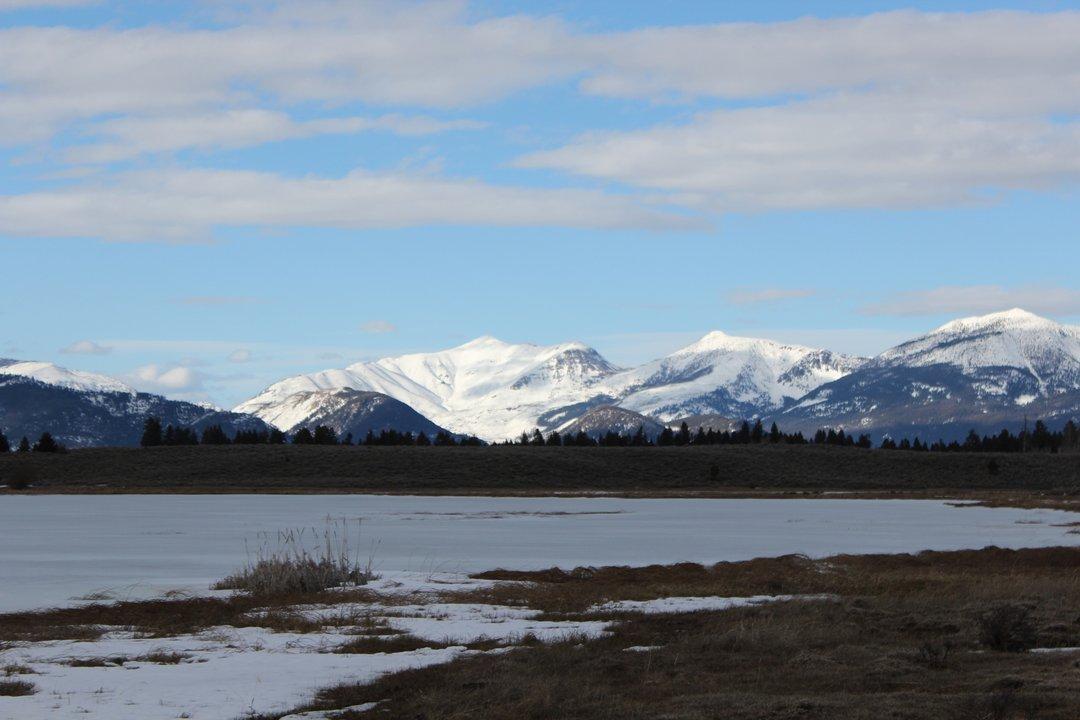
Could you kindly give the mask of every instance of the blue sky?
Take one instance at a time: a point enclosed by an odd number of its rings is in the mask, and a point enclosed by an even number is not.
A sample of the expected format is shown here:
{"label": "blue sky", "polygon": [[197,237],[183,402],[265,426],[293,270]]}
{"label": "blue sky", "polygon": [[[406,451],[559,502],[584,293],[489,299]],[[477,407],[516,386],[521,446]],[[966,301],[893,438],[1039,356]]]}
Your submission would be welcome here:
{"label": "blue sky", "polygon": [[951,318],[1019,306],[1064,321],[1080,321],[1078,178],[1080,174],[1080,15],[1076,3],[932,3],[478,2],[394,3],[321,2],[95,3],[0,0],[0,335],[0,354],[113,374],[143,389],[231,406],[283,376],[388,354],[445,348],[487,333],[513,342],[585,341],[623,365],[658,357],[715,328],[870,355]]}

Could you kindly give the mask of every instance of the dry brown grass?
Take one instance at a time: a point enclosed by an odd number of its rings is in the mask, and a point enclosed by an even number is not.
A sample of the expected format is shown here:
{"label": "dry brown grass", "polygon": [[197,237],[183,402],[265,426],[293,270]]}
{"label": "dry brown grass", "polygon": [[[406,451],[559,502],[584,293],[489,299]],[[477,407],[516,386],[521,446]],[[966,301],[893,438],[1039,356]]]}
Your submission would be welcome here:
{"label": "dry brown grass", "polygon": [[314,632],[329,624],[309,620],[293,609],[296,605],[370,602],[374,595],[361,589],[310,594],[291,594],[268,597],[238,595],[226,598],[190,598],[167,600],[132,601],[39,611],[0,614],[0,642],[60,640],[95,640],[107,629],[120,629],[130,631],[142,637],[166,637],[199,632],[216,626],[261,627],[280,632]]}
{"label": "dry brown grass", "polygon": [[36,691],[36,686],[31,682],[20,680],[0,679],[0,696],[7,696],[12,697],[33,695]]}
{"label": "dry brown grass", "polygon": [[[600,719],[619,718],[821,720],[1074,720],[1080,716],[1080,654],[997,652],[984,646],[981,624],[987,613],[1004,606],[1025,607],[1039,647],[1080,647],[1080,549],[991,550],[867,557],[843,556],[819,562],[793,557],[703,567],[693,565],[641,568],[605,568],[573,572],[489,573],[484,575],[532,581],[469,594],[469,598],[529,604],[566,618],[602,600],[687,595],[829,592],[842,596],[835,602],[789,602],[725,611],[667,615],[618,615],[611,635],[593,641],[579,638],[505,653],[464,657],[446,665],[388,675],[369,685],[345,685],[325,690],[311,707],[327,709],[381,701],[379,718]],[[625,652],[633,646],[659,647],[651,652]]]}

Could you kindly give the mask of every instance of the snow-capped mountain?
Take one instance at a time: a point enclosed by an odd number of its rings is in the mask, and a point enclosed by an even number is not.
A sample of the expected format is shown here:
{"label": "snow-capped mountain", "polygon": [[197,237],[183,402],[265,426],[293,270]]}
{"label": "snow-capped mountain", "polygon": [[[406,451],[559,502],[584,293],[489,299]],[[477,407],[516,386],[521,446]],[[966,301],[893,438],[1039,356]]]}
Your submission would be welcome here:
{"label": "snow-capped mountain", "polygon": [[251,413],[280,428],[291,428],[304,423],[319,409],[313,407],[312,391],[351,389],[383,393],[404,403],[434,422],[453,431],[489,439],[512,437],[536,426],[536,418],[555,407],[569,405],[594,394],[590,389],[617,370],[595,351],[577,342],[548,346],[506,343],[491,337],[484,337],[442,352],[403,355],[285,379],[235,408],[237,412]]}
{"label": "snow-capped mountain", "polygon": [[134,394],[136,390],[117,380],[107,376],[64,368],[48,362],[26,361],[0,358],[0,374],[25,377],[50,385],[85,392],[114,392]]}
{"label": "snow-capped mountain", "polygon": [[289,429],[305,423],[319,410],[311,392],[342,389],[364,390],[386,394],[406,404],[433,421],[453,431],[492,440],[515,437],[536,427],[546,431],[567,425],[595,406],[616,406],[662,419],[706,413],[738,417],[759,415],[784,407],[816,386],[840,377],[858,366],[862,360],[825,351],[714,332],[674,354],[633,369],[619,370],[594,350],[577,342],[548,346],[506,343],[487,336],[446,351],[400,356],[289,378],[273,385],[234,409],[238,412],[251,413],[280,428]]}
{"label": "snow-capped mountain", "polygon": [[0,360],[0,428],[13,442],[24,436],[34,441],[44,432],[50,432],[61,443],[71,448],[110,445],[121,446],[138,444],[146,417],[158,417],[163,423],[194,428],[199,431],[210,425],[220,425],[229,436],[239,429],[268,429],[266,423],[254,417],[138,392],[121,382],[105,376],[64,368],[50,363],[9,360]]}
{"label": "snow-capped mountain", "polygon": [[986,431],[1021,425],[1025,415],[1049,420],[1080,412],[1080,328],[1057,323],[1016,308],[1008,311],[952,321],[927,334],[887,350],[848,376],[815,389],[781,415],[781,426],[796,422],[805,427],[827,424],[909,435],[922,431],[955,437],[973,429]]}
{"label": "snow-capped mountain", "polygon": [[711,332],[700,340],[668,356],[615,376],[606,383],[608,393],[619,398],[619,405],[665,421],[687,415],[712,414],[741,418],[762,415],[784,407],[816,387],[844,376],[860,366],[864,360],[828,351],[780,343],[771,340],[730,336],[721,332]]}

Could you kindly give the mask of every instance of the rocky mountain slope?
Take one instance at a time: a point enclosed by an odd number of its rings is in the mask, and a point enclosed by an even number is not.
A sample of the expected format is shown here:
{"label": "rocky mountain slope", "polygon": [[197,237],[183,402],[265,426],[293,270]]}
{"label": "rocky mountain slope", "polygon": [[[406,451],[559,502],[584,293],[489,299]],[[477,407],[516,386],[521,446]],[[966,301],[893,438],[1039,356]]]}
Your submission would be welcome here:
{"label": "rocky mountain slope", "polygon": [[782,426],[810,428],[827,424],[883,434],[961,437],[971,429],[987,432],[1020,427],[1025,417],[1062,421],[1080,414],[1080,327],[1063,325],[1018,309],[952,321],[929,333],[885,351],[849,375],[816,388],[777,417]]}
{"label": "rocky mountain slope", "polygon": [[[230,437],[239,429],[269,429],[267,424],[255,417],[137,392],[109,378],[70,371],[54,366],[36,369],[33,374],[25,372],[29,363],[10,363],[0,368],[0,428],[13,444],[24,436],[34,441],[44,432],[50,432],[62,444],[70,448],[97,446],[130,446],[138,444],[146,417],[156,416],[166,425],[194,427],[198,432],[210,425],[220,425]],[[21,372],[17,375],[5,372],[13,367]],[[53,383],[42,381],[43,377],[57,381]]]}

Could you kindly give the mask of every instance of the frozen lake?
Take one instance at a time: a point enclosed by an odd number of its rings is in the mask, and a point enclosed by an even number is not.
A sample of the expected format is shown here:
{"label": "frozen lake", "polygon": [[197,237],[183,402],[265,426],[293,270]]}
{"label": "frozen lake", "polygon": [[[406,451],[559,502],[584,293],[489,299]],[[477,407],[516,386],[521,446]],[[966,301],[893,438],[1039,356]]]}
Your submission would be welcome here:
{"label": "frozen lake", "polygon": [[818,557],[839,553],[909,552],[927,549],[1080,545],[1080,537],[1061,525],[1080,520],[1080,515],[1060,511],[950,506],[942,502],[914,500],[767,499],[494,498],[345,495],[132,495],[124,496],[0,496],[0,611],[67,604],[91,591],[108,590],[118,597],[148,597],[169,589],[205,590],[211,582],[237,569],[264,540],[283,528],[324,527],[325,518],[363,518],[362,556],[373,546],[377,570],[476,571],[501,567],[526,569],[556,566],[669,563],[681,561],[710,562],[797,553]]}

